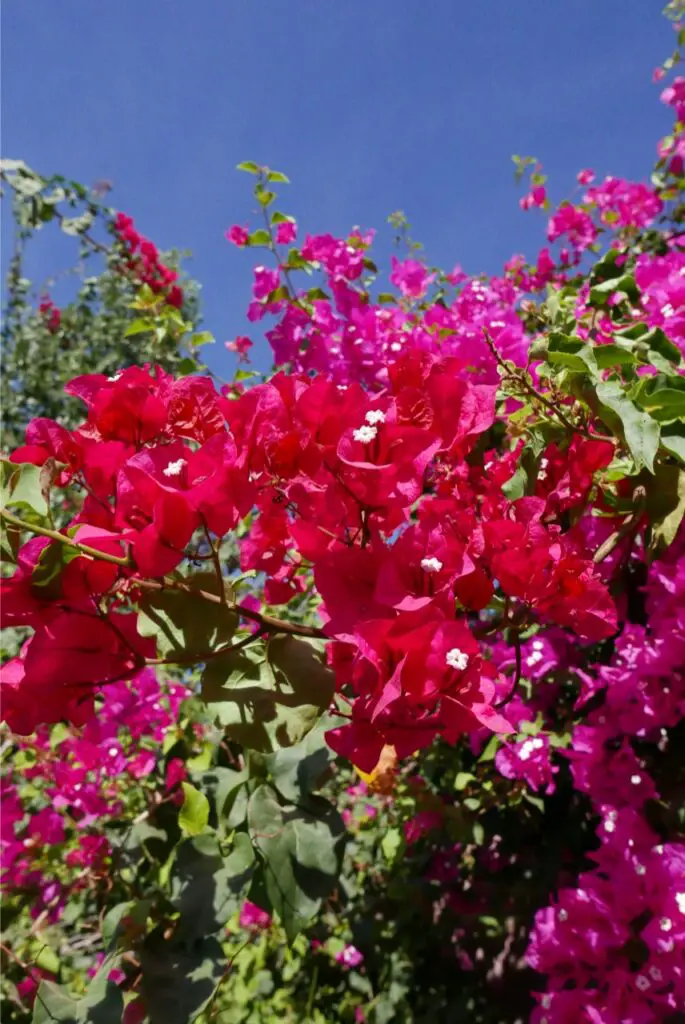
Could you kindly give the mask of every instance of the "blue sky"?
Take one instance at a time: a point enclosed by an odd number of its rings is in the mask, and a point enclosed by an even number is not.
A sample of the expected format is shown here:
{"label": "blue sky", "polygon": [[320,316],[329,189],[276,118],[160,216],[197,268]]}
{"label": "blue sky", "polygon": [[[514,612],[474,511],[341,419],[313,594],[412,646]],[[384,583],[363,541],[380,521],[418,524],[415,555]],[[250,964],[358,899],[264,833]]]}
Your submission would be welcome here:
{"label": "blue sky", "polygon": [[[540,217],[519,211],[510,155],[535,154],[543,163],[557,197],[571,190],[578,168],[644,179],[653,163],[655,142],[670,126],[650,72],[671,51],[671,32],[657,5],[643,0],[371,0],[260,0],[119,0],[107,4],[68,0],[4,0],[2,7],[2,152],[46,173],[58,172],[89,184],[103,178],[114,182],[113,204],[134,216],[141,231],[162,246],[192,249],[191,272],[202,283],[205,320],[218,342],[209,358],[219,373],[233,365],[221,342],[250,330],[245,318],[254,257],[231,247],[222,237],[230,223],[247,221],[253,208],[249,176],[235,172],[235,164],[247,158],[283,170],[292,180],[278,206],[296,215],[303,231],[345,233],[354,225],[379,228],[378,256],[390,253],[389,212],[404,209],[431,263],[496,273],[512,252],[536,253],[544,233]],[[39,279],[58,268],[63,249],[50,228],[35,251],[33,270]]]}

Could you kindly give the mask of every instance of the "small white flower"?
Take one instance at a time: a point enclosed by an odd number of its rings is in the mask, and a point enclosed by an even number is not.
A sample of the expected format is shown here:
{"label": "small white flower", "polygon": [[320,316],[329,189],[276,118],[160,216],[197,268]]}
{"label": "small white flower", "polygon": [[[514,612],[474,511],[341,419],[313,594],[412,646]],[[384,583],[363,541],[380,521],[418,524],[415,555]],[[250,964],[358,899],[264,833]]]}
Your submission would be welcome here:
{"label": "small white flower", "polygon": [[609,833],[613,833],[617,827],[613,821],[607,820],[604,824],[605,831]]}
{"label": "small white flower", "polygon": [[528,740],[521,744],[518,753],[519,759],[523,761],[527,761],[529,759],[535,748],[530,740]]}
{"label": "small white flower", "polygon": [[670,932],[673,926],[673,923],[671,919],[667,917],[663,917],[660,921],[660,929],[664,932]]}
{"label": "small white flower", "polygon": [[119,371],[106,379],[110,382],[115,382],[119,380],[122,376],[123,375],[123,371]]}
{"label": "small white flower", "polygon": [[533,651],[530,656],[525,660],[528,666],[532,667],[539,663],[543,658],[543,656],[540,651]]}
{"label": "small white flower", "polygon": [[637,975],[635,983],[637,988],[642,992],[647,991],[650,987],[650,983],[646,976],[642,975]]}
{"label": "small white flower", "polygon": [[397,342],[393,342],[390,346],[390,350],[394,352],[399,352],[402,348],[402,347],[401,343]]}
{"label": "small white flower", "polygon": [[119,752],[118,748],[114,747],[110,747],[107,752],[109,757],[115,757],[117,756]]}
{"label": "small white flower", "polygon": [[667,319],[675,315],[675,311],[673,306],[671,303],[667,303],[661,307],[661,312],[663,316]]}
{"label": "small white flower", "polygon": [[544,642],[538,639],[532,641],[532,648],[537,651],[540,651],[544,650]]}
{"label": "small white flower", "polygon": [[183,458],[179,458],[178,460],[170,462],[163,471],[163,475],[167,477],[173,477],[181,474],[183,467],[187,465],[187,460]]}
{"label": "small white flower", "polygon": [[434,557],[427,557],[421,560],[421,566],[427,573],[439,572],[443,567],[443,563],[438,559]]}
{"label": "small white flower", "polygon": [[449,650],[446,655],[446,661],[447,665],[459,671],[464,671],[467,667],[469,663],[469,657],[466,653],[455,647]]}
{"label": "small white flower", "polygon": [[490,326],[493,327],[502,328],[506,326],[504,321],[497,320],[492,320]]}
{"label": "small white flower", "polygon": [[636,785],[636,786],[641,784],[642,780],[641,776],[637,774],[635,774],[631,776],[630,780],[631,784]]}
{"label": "small white flower", "polygon": [[639,863],[635,865],[635,872],[640,876],[644,876],[646,873],[646,867],[643,865]]}
{"label": "small white flower", "polygon": [[370,425],[374,425],[385,422],[385,414],[380,410],[371,410],[366,413],[365,422]]}
{"label": "small white flower", "polygon": [[377,428],[373,426],[363,426],[353,431],[353,439],[362,443],[369,443],[375,439],[377,435]]}
{"label": "small white flower", "polygon": [[676,893],[676,902],[678,906],[679,911],[683,914],[685,914],[685,892]]}
{"label": "small white flower", "polygon": [[560,921],[565,922],[568,918],[568,914],[566,910],[562,909],[560,909],[558,913],[558,917]]}

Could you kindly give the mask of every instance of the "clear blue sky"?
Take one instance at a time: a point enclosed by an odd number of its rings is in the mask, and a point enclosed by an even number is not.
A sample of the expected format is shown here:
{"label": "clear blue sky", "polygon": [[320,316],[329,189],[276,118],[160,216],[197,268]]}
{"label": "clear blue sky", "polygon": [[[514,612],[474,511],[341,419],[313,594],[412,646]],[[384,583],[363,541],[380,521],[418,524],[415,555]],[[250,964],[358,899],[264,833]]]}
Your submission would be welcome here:
{"label": "clear blue sky", "polygon": [[[653,161],[655,141],[670,125],[650,73],[672,48],[671,27],[651,0],[346,0],[117,0],[107,3],[67,0],[2,0],[2,151],[46,173],[59,172],[89,184],[104,178],[114,182],[113,203],[134,216],[141,230],[162,247],[189,248],[195,255],[189,270],[202,282],[206,326],[218,339],[210,361],[219,372],[233,364],[220,343],[248,330],[244,314],[249,298],[251,255],[229,246],[222,235],[231,222],[244,222],[252,208],[248,176],[233,171],[237,162],[248,158],[285,171],[293,182],[278,207],[296,214],[304,231],[344,233],[355,224],[380,229],[379,256],[387,255],[391,238],[386,215],[404,209],[431,262],[451,267],[457,261],[469,272],[497,272],[513,251],[536,252],[543,237],[540,217],[519,211],[510,158],[512,153],[533,154],[543,162],[557,197],[573,187],[575,171],[588,165],[599,172],[644,179]],[[35,259],[37,276],[55,269],[62,249],[47,237]]]}

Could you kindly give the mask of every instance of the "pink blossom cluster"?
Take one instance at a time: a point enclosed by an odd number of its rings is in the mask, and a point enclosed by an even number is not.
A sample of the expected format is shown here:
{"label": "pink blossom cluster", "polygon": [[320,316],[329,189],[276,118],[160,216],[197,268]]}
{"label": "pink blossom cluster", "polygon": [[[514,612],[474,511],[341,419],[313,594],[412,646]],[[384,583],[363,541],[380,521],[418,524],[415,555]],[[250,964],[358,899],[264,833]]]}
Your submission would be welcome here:
{"label": "pink blossom cluster", "polygon": [[[144,781],[156,771],[166,730],[177,720],[179,706],[189,692],[180,682],[161,685],[154,671],[148,667],[129,682],[114,683],[101,691],[94,717],[90,717],[82,727],[59,727],[60,734],[42,726],[30,740],[15,739],[25,762],[20,776],[7,775],[3,780],[1,800],[0,859],[4,891],[28,890],[32,893],[31,912],[34,917],[47,914],[50,920],[58,919],[68,898],[78,889],[97,884],[107,872],[111,853],[110,843],[102,831],[103,824],[120,816],[124,811],[132,781]],[[34,796],[26,797],[25,783],[29,782]]]}
{"label": "pink blossom cluster", "polygon": [[669,752],[670,730],[685,716],[685,531],[662,559],[652,565],[646,587],[647,626],[627,626],[617,643],[616,655],[609,665],[599,665],[593,674],[581,674],[583,685],[578,705],[600,702],[574,730],[568,755],[575,787],[589,797],[598,820],[599,849],[591,855],[597,866],[579,876],[575,887],[562,889],[553,904],[537,912],[528,952],[529,964],[548,977],[548,991],[539,995],[533,1024],[653,1024],[685,1006],[685,844],[664,842],[647,815],[648,808],[663,795],[660,788],[668,779],[657,780],[650,772],[650,751]]}
{"label": "pink blossom cluster", "polygon": [[642,255],[638,257],[635,274],[636,282],[642,293],[642,303],[647,315],[647,322],[653,327],[659,327],[680,349],[685,356],[685,245],[681,248],[674,248],[664,256]]}

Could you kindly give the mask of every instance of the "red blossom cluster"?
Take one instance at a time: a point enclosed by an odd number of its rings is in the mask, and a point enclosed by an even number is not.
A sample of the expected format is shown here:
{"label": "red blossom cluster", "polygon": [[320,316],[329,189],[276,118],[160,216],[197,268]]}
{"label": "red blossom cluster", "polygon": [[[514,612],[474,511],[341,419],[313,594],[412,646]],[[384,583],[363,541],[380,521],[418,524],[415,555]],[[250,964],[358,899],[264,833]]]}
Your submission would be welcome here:
{"label": "red blossom cluster", "polygon": [[[329,378],[279,375],[237,397],[219,393],[208,378],[174,379],[158,369],[132,367],[110,378],[93,374],[73,380],[66,390],[86,402],[87,421],[72,432],[45,418],[34,421],[27,430],[27,445],[13,454],[12,461],[54,466],[55,486],[81,485],[86,500],[65,532],[87,552],[77,557],[58,540],[43,535],[23,545],[14,577],[3,581],[3,620],[35,629],[19,657],[5,667],[5,717],[15,731],[28,732],[41,722],[86,716],[94,686],[131,677],[156,654],[152,642],[139,636],[131,604],[147,587],[158,587],[195,552],[197,530],[221,539],[250,514],[251,527],[241,546],[241,568],[264,574],[266,602],[281,606],[304,591],[310,569],[322,603],[320,610],[341,695],[351,703],[350,723],[328,734],[331,746],[366,771],[373,770],[386,743],[404,757],[441,734],[450,741],[484,726],[504,733],[512,728],[494,706],[498,671],[478,642],[479,616],[498,588],[514,611],[570,628],[581,638],[596,642],[616,632],[616,612],[607,588],[591,564],[582,534],[562,533],[554,518],[558,511],[586,501],[596,469],[609,464],[614,446],[607,442],[578,441],[564,452],[549,446],[549,474],[540,473],[536,496],[510,501],[501,488],[516,470],[516,451],[498,457],[487,445],[487,433],[495,419],[495,386],[465,382],[454,371],[453,360],[415,353],[400,357],[390,370],[388,387],[374,395],[355,383],[345,388]],[[66,561],[53,585],[42,586],[41,568],[56,557]]]}
{"label": "red blossom cluster", "polygon": [[49,296],[45,295],[41,298],[38,309],[41,316],[48,330],[51,334],[55,334],[59,330],[61,323],[61,310],[57,307]]}
{"label": "red blossom cluster", "polygon": [[180,286],[176,284],[178,273],[163,262],[160,258],[158,250],[154,243],[144,237],[136,230],[133,218],[119,211],[114,220],[114,232],[125,251],[127,269],[133,273],[140,282],[145,284],[156,294],[164,293],[166,304],[179,308],[183,305],[183,292]]}

